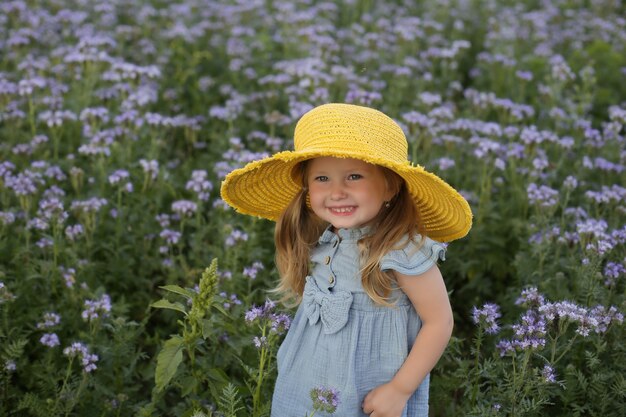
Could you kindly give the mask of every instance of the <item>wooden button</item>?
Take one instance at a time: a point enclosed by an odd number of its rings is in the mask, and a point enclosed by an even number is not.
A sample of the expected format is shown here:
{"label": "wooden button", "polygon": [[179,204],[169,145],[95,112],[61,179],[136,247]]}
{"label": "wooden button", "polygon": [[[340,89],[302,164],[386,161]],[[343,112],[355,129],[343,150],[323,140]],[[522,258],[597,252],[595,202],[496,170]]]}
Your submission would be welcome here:
{"label": "wooden button", "polygon": [[325,264],[327,265],[329,264],[331,259],[330,256],[326,256],[325,259]]}
{"label": "wooden button", "polygon": [[331,275],[328,280],[329,280],[329,282],[331,285],[334,284],[335,280],[334,276]]}

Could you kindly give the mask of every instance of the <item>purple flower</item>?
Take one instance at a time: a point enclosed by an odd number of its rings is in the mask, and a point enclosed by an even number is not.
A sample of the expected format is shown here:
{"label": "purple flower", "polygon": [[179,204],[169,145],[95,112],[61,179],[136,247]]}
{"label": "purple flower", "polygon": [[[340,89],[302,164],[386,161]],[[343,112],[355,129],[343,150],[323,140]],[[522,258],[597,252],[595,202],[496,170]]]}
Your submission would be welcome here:
{"label": "purple flower", "polygon": [[63,266],[59,266],[59,269],[65,281],[65,283],[66,287],[71,288],[74,286],[76,279],[75,281],[75,276],[76,270],[73,268],[67,268]]}
{"label": "purple flower", "polygon": [[90,322],[99,318],[103,318],[108,317],[112,307],[110,298],[108,294],[103,294],[99,299],[91,300],[85,300],[84,303],[85,308],[81,315],[84,320]]}
{"label": "purple flower", "polygon": [[82,121],[99,121],[105,123],[109,121],[109,111],[104,107],[98,107],[94,108],[86,108],[81,111],[79,118]]}
{"label": "purple flower", "polygon": [[13,372],[17,369],[15,361],[11,360],[7,360],[5,361],[4,370],[6,370],[8,372]]}
{"label": "purple flower", "polygon": [[87,200],[79,200],[73,201],[70,207],[71,209],[76,211],[80,213],[93,213],[97,212],[104,206],[108,204],[107,199],[94,197]]}
{"label": "purple flower", "polygon": [[483,305],[482,309],[478,309],[477,307],[473,307],[472,314],[472,319],[475,324],[484,327],[486,332],[490,334],[494,334],[498,332],[500,328],[496,320],[501,316],[500,310],[498,305],[491,303],[487,303]]}
{"label": "purple flower", "polygon": [[38,115],[38,119],[46,123],[48,127],[58,127],[63,125],[64,121],[68,120],[73,121],[77,120],[77,116],[72,112],[68,110],[56,110],[52,111],[48,110],[49,111],[45,111]]}
{"label": "purple flower", "polygon": [[247,241],[248,239],[248,235],[244,232],[240,230],[236,229],[233,229],[230,235],[226,238],[225,243],[226,247],[231,247],[235,245],[237,243],[241,241]]}
{"label": "purple flower", "polygon": [[160,232],[159,236],[165,240],[168,245],[173,245],[177,244],[182,236],[183,235],[179,232],[172,230],[168,229],[165,229]]}
{"label": "purple flower", "polygon": [[271,332],[278,334],[282,334],[290,328],[291,322],[291,317],[286,314],[282,313],[280,314],[274,314],[270,315],[271,325]]}
{"label": "purple flower", "polygon": [[602,219],[598,220],[594,219],[588,219],[576,223],[576,229],[579,234],[587,234],[593,237],[602,238],[606,236],[606,232],[608,225],[606,221]]}
{"label": "purple flower", "polygon": [[83,343],[79,342],[74,342],[68,347],[63,350],[63,354],[70,358],[79,357],[82,365],[84,372],[89,373],[98,368],[95,364],[99,359],[97,355],[90,353],[88,348]]}
{"label": "purple flower", "polygon": [[149,161],[145,159],[141,159],[139,162],[143,169],[146,174],[149,175],[152,180],[156,179],[158,175],[159,171],[159,164],[157,160],[151,160]]}
{"label": "purple flower", "polygon": [[439,170],[443,171],[448,169],[454,167],[456,163],[455,162],[454,160],[446,157],[443,157],[438,160],[438,164]]}
{"label": "purple flower", "polygon": [[186,200],[180,200],[173,202],[171,207],[173,211],[182,217],[191,217],[197,210],[197,204],[194,202]]}
{"label": "purple flower", "polygon": [[128,178],[129,178],[129,173],[127,170],[119,169],[121,170],[117,170],[111,174],[108,178],[108,180],[111,185],[115,185]]}
{"label": "purple flower", "polygon": [[255,336],[253,339],[254,346],[258,349],[269,346],[267,338],[265,336],[259,337]]}
{"label": "purple flower", "polygon": [[66,227],[65,230],[65,234],[68,239],[69,240],[73,242],[74,241],[80,236],[84,234],[84,229],[82,225],[80,224],[74,224],[76,225],[71,225]]}
{"label": "purple flower", "polygon": [[251,266],[245,267],[244,266],[243,275],[251,279],[255,279],[259,271],[264,269],[264,265],[260,262],[259,261],[255,261]]}
{"label": "purple flower", "polygon": [[89,373],[97,369],[97,367],[95,363],[99,360],[99,357],[95,354],[87,353],[81,358],[81,362],[83,366],[84,372]]}
{"label": "purple flower", "polygon": [[34,244],[40,248],[43,249],[47,247],[50,247],[54,245],[54,241],[50,238],[42,238]]}
{"label": "purple flower", "polygon": [[528,307],[538,307],[542,306],[545,302],[544,296],[540,293],[536,287],[531,287],[523,290],[520,297],[516,300],[515,305],[522,305]]}
{"label": "purple flower", "polygon": [[609,261],[605,266],[604,271],[603,269],[603,274],[605,278],[605,285],[609,287],[614,286],[616,283],[618,278],[626,275],[626,268],[623,263],[618,263]]}
{"label": "purple flower", "polygon": [[213,188],[213,184],[205,178],[208,176],[207,171],[203,170],[194,170],[192,173],[192,177],[186,184],[186,189],[195,192],[198,196],[201,201],[208,201],[209,195]]}
{"label": "purple flower", "polygon": [[555,206],[558,202],[558,191],[553,189],[546,186],[538,186],[534,183],[532,183],[527,186],[527,192],[528,198],[530,203],[535,204],[543,208],[547,208]]}
{"label": "purple flower", "polygon": [[37,191],[37,185],[43,184],[43,180],[41,179],[41,175],[27,170],[14,176],[10,175],[5,175],[5,183],[8,188],[12,189],[17,196],[27,196],[35,194]]}
{"label": "purple flower", "polygon": [[556,375],[555,371],[553,367],[547,364],[546,364],[542,370],[541,375],[542,375],[542,379],[547,383],[555,383],[556,381]]}
{"label": "purple flower", "polygon": [[60,345],[60,342],[58,336],[54,333],[46,333],[40,338],[40,342],[44,345],[51,348]]}
{"label": "purple flower", "polygon": [[626,198],[626,188],[620,186],[615,184],[609,187],[607,186],[602,186],[600,191],[596,191],[590,190],[585,192],[585,197],[586,197],[599,204],[605,203],[618,202],[624,201]]}
{"label": "purple flower", "polygon": [[323,386],[319,386],[312,389],[310,393],[310,396],[313,402],[313,409],[316,411],[320,411],[332,414],[336,411],[337,408],[340,403],[339,392],[336,388],[328,388]]}
{"label": "purple flower", "polygon": [[245,321],[249,324],[257,322],[264,322],[270,325],[271,333],[281,334],[288,330],[291,323],[291,319],[288,315],[274,312],[276,305],[274,301],[268,299],[263,306],[254,306],[245,313]]}
{"label": "purple flower", "polygon": [[43,322],[38,323],[36,326],[39,329],[44,329],[53,327],[59,324],[60,322],[61,316],[56,313],[52,312],[48,312],[44,314],[43,318]]}
{"label": "purple flower", "polygon": [[9,212],[0,211],[0,223],[4,226],[10,225],[10,224],[14,223],[15,219],[15,215],[13,213]]}

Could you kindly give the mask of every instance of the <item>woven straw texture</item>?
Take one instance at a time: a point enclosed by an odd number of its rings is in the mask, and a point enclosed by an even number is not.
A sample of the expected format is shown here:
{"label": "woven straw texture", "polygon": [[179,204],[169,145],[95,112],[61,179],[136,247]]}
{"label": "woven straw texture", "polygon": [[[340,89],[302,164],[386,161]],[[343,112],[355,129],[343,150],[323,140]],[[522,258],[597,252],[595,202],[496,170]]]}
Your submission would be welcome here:
{"label": "woven straw texture", "polygon": [[440,178],[417,165],[413,166],[408,160],[408,145],[402,129],[391,118],[376,110],[356,105],[332,103],[317,107],[306,113],[296,125],[294,136],[294,151],[284,151],[267,158],[249,163],[244,167],[233,171],[227,175],[221,186],[222,199],[241,213],[276,221],[302,186],[295,182],[292,176],[293,169],[299,162],[321,156],[332,156],[342,158],[354,158],[389,168],[404,179],[417,206],[427,235],[436,240],[445,242],[464,237],[471,227],[472,213],[466,200],[455,190]]}

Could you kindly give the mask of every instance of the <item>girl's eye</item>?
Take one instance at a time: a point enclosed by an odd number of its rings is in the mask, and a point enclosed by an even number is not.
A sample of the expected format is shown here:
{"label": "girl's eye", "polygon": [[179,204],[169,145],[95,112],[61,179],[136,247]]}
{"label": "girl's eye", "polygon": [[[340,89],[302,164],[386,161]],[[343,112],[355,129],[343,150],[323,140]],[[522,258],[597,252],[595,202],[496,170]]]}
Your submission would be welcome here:
{"label": "girl's eye", "polygon": [[328,177],[326,176],[318,176],[314,178],[315,181],[320,182],[324,182],[328,181]]}
{"label": "girl's eye", "polygon": [[362,175],[358,174],[350,174],[348,177],[349,180],[357,180],[363,178]]}

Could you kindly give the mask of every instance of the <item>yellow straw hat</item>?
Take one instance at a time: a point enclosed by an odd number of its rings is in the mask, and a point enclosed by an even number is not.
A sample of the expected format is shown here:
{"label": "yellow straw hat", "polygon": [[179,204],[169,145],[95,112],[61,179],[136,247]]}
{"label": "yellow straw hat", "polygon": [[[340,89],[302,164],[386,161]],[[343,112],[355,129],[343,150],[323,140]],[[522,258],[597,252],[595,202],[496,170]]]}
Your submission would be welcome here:
{"label": "yellow straw hat", "polygon": [[221,197],[240,213],[257,216],[275,221],[302,187],[292,176],[293,168],[302,161],[318,157],[329,156],[341,158],[352,158],[389,168],[404,179],[419,211],[426,235],[443,243],[464,237],[472,226],[472,214],[468,203],[455,189],[438,177],[418,165],[414,166],[407,160],[408,148],[406,137],[398,124],[380,111],[356,105],[331,103],[314,108],[302,116],[296,126],[294,136],[294,151],[284,151],[267,158],[251,162],[244,167],[233,171],[227,175],[221,186]]}

